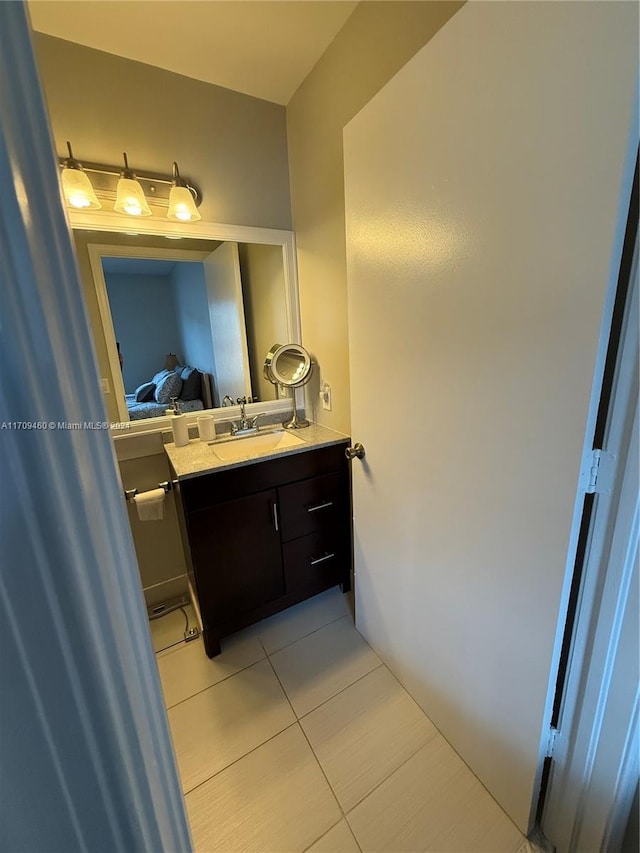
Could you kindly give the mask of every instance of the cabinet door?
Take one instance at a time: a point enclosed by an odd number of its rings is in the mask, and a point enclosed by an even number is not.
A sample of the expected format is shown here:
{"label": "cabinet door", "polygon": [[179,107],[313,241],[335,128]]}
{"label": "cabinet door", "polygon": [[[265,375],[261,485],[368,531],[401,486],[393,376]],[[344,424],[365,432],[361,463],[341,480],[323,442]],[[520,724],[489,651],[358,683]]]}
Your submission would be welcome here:
{"label": "cabinet door", "polygon": [[277,521],[277,497],[275,489],[220,504],[189,514],[188,525],[199,601],[205,628],[220,636],[233,631],[243,624],[245,615],[284,594],[280,539]]}

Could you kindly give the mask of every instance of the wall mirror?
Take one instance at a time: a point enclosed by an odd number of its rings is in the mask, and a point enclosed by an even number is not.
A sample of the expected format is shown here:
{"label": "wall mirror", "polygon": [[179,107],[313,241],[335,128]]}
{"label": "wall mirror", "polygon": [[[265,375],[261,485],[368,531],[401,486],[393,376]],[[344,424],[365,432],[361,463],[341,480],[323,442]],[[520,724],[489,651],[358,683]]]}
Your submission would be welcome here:
{"label": "wall mirror", "polygon": [[254,398],[261,411],[283,411],[291,408],[291,398],[269,382],[263,374],[264,353],[275,338],[300,342],[300,325],[294,235],[286,231],[198,222],[186,225],[163,221],[134,222],[115,214],[72,211],[70,216],[109,419],[115,423],[129,422],[128,433],[166,428],[163,407],[157,407],[158,416],[136,413],[132,397],[137,388],[174,363],[191,366],[211,378],[213,410],[221,406],[224,396]]}

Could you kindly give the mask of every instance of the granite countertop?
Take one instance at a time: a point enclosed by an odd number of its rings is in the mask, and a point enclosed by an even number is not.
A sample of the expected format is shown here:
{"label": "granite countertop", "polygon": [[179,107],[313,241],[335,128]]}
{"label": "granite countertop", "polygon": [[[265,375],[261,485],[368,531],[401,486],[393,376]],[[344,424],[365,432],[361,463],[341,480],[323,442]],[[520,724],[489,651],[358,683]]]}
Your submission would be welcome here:
{"label": "granite countertop", "polygon": [[[197,438],[190,440],[188,445],[177,448],[173,442],[166,443],[164,447],[178,479],[186,479],[235,467],[244,466],[281,457],[287,455],[299,454],[313,449],[349,441],[349,436],[312,422],[309,427],[284,432],[293,434],[297,438],[302,440],[304,444],[278,449],[271,449],[254,453],[249,457],[233,461],[223,461],[216,456],[214,446]],[[231,440],[241,442],[242,438]],[[270,432],[266,429],[260,433]]]}

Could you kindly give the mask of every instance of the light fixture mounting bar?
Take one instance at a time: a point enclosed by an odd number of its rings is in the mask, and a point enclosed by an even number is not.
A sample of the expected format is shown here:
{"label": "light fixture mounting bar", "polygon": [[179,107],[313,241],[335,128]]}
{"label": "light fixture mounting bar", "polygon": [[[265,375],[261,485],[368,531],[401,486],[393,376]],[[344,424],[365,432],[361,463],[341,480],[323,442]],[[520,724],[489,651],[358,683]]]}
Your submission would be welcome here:
{"label": "light fixture mounting bar", "polygon": [[[89,162],[82,160],[82,167],[85,172],[90,173],[92,185],[98,198],[114,201],[117,193],[117,184],[122,172],[122,168],[98,163]],[[161,207],[169,207],[169,195],[174,182],[171,175],[152,172],[140,172],[136,167],[135,172],[136,178],[141,185],[149,203]],[[202,195],[198,187],[189,179],[181,175],[182,179],[194,198],[196,206],[200,206]],[[68,158],[59,158],[60,169],[64,168]]]}

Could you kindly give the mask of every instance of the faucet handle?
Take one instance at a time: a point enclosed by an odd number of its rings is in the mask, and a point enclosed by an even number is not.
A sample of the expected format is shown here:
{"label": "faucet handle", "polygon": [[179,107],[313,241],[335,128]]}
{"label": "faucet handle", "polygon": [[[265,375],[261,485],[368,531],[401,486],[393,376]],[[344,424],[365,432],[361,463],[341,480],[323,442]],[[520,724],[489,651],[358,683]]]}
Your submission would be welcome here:
{"label": "faucet handle", "polygon": [[264,412],[260,412],[253,417],[251,423],[252,428],[257,430],[259,429],[258,424],[258,419],[262,417],[266,417],[268,413]]}

